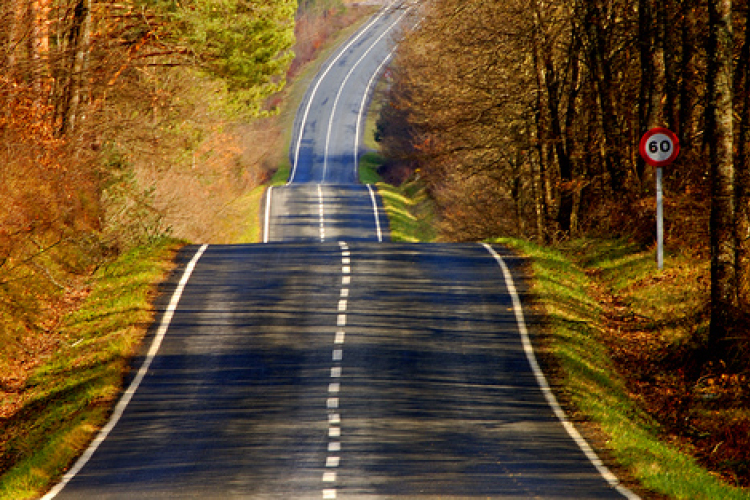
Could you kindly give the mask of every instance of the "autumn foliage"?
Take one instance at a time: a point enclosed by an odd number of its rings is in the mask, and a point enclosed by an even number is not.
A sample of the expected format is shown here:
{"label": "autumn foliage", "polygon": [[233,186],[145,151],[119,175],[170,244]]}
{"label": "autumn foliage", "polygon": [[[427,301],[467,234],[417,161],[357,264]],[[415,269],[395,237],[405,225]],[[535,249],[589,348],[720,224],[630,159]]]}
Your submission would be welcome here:
{"label": "autumn foliage", "polygon": [[[221,216],[227,198],[262,181],[262,168],[254,166],[257,159],[241,147],[243,128],[233,123],[263,114],[267,98],[283,87],[291,59],[296,2],[289,0],[189,0],[185,2],[126,0],[120,3],[103,0],[9,0],[0,2],[0,266],[0,419],[14,408],[7,402],[18,400],[30,371],[58,346],[57,329],[60,319],[87,295],[92,271],[123,251],[169,234],[180,207],[180,194],[219,208],[187,213],[183,217],[209,225]],[[156,189],[167,184],[173,189],[171,198]],[[177,235],[191,237],[199,231]]]}

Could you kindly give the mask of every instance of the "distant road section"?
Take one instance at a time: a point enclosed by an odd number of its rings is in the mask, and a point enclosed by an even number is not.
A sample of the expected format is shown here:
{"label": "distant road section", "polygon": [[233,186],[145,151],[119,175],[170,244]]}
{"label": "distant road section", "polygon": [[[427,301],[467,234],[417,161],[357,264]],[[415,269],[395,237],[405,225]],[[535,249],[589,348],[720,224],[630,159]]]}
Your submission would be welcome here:
{"label": "distant road section", "polygon": [[397,2],[385,7],[348,40],[327,60],[312,83],[297,112],[290,152],[292,167],[287,186],[277,186],[267,192],[264,207],[263,242],[355,240],[386,241],[390,239],[387,222],[379,198],[372,188],[360,184],[358,178],[358,161],[362,151],[362,136],[368,105],[375,85],[392,54],[399,27],[408,17],[409,10]]}

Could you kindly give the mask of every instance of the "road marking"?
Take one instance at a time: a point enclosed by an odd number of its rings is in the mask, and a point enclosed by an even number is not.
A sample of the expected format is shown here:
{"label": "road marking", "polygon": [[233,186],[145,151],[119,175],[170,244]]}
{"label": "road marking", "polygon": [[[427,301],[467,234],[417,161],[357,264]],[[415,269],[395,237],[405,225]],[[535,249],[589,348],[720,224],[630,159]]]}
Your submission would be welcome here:
{"label": "road marking", "polygon": [[[332,352],[332,365],[330,371],[330,381],[328,387],[328,396],[326,401],[328,424],[328,452],[325,465],[326,469],[338,468],[340,464],[341,439],[341,426],[342,418],[339,408],[341,400],[337,397],[341,391],[343,348],[346,336],[345,330],[349,300],[350,290],[347,286],[350,282],[351,266],[351,254],[347,242],[339,241],[340,251],[342,255],[342,283],[338,303],[337,327],[334,338],[334,348]],[[323,498],[336,498],[338,492],[336,488],[327,487],[322,490]],[[324,483],[336,483],[336,474],[326,470],[321,478]]]}
{"label": "road marking", "polygon": [[42,498],[42,500],[51,500],[60,493],[63,489],[83,468],[91,458],[101,444],[108,436],[117,424],[138,389],[156,356],[165,336],[187,283],[196,265],[208,246],[204,244],[196,252],[186,267],[178,286],[173,293],[169,304],[161,319],[159,326],[150,347],[145,360],[139,369],[136,376],[121,397],[114,410],[109,420],[83,454],[55,487]]}
{"label": "road marking", "polygon": [[322,188],[320,184],[317,185],[318,199],[319,216],[320,234],[320,241],[323,242],[325,241],[326,232],[325,227],[325,221],[324,202],[323,197]]}
{"label": "road marking", "polygon": [[393,48],[380,64],[371,76],[367,84],[361,101],[355,128],[354,159],[354,174],[357,178],[359,163],[359,144],[363,122],[369,96],[376,80],[381,73],[383,68],[391,59],[397,48]]}
{"label": "road marking", "polygon": [[[312,103],[317,92],[322,82],[328,73],[348,50],[353,45],[387,12],[387,8],[384,8],[370,21],[366,27],[359,31],[357,35],[349,41],[345,47],[341,49],[334,59],[328,65],[316,83],[308,99],[306,107],[299,129],[297,142],[295,148],[294,158],[292,172],[289,180],[287,184],[292,184],[296,175],[302,138]],[[395,1],[388,5],[389,8]]]}
{"label": "road marking", "polygon": [[271,201],[273,186],[272,186],[267,189],[266,194],[266,207],[265,212],[264,231],[263,242],[268,244],[270,236],[270,221]]}
{"label": "road marking", "polygon": [[370,184],[367,184],[367,188],[369,192],[373,207],[374,217],[375,219],[376,231],[378,242],[382,242],[383,238],[381,226],[378,206],[375,194]]}
{"label": "road marking", "polygon": [[528,332],[521,302],[509,269],[500,255],[488,243],[481,243],[494,258],[502,270],[507,288],[511,298],[518,328],[526,356],[539,386],[547,402],[569,435],[576,443],[604,479],[623,496],[631,500],[636,500],[641,498],[622,485],[617,478],[604,464],[588,443],[577,430],[567,417],[557,400],[537,360]]}

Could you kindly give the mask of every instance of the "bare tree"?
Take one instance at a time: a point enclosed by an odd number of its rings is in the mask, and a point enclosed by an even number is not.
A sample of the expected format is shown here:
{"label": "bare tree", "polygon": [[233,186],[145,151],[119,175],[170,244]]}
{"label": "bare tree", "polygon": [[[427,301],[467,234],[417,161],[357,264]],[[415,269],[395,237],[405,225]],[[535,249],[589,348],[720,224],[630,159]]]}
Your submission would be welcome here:
{"label": "bare tree", "polygon": [[732,0],[709,1],[708,92],[708,104],[707,113],[710,154],[711,182],[710,242],[711,254],[711,319],[709,348],[713,349],[726,338],[735,317],[737,305],[735,230],[735,209],[734,188],[735,176],[733,152],[733,51]]}

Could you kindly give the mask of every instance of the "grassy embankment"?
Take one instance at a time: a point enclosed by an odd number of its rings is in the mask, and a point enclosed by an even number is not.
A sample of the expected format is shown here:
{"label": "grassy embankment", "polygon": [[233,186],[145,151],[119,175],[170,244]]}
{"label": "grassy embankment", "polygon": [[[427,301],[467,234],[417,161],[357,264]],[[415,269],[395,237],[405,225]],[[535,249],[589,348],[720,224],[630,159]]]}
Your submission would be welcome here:
{"label": "grassy embankment", "polygon": [[149,247],[136,249],[124,255],[115,262],[101,268],[92,278],[94,285],[82,308],[66,317],[59,330],[59,345],[44,364],[36,370],[26,384],[19,411],[2,424],[2,454],[5,473],[0,479],[0,500],[19,500],[36,497],[46,489],[81,451],[107,419],[112,405],[118,396],[124,374],[154,315],[151,303],[155,295],[155,283],[161,282],[172,267],[172,257],[182,243],[164,238]]}
{"label": "grassy embankment", "polygon": [[[712,473],[706,472],[691,455],[692,447],[677,439],[645,409],[652,407],[627,381],[611,356],[614,349],[640,351],[644,360],[655,345],[675,345],[687,341],[691,331],[702,326],[692,322],[701,316],[694,313],[702,307],[701,278],[706,264],[688,255],[668,256],[664,273],[657,271],[652,252],[638,249],[626,241],[593,240],[575,241],[558,248],[544,248],[521,241],[498,239],[531,258],[533,273],[533,293],[547,320],[543,354],[552,361],[554,379],[562,400],[568,403],[575,418],[596,424],[609,455],[646,489],[671,498],[690,499],[749,499],[750,491],[729,486]],[[621,314],[637,320],[627,328],[611,322],[611,297],[616,297]],[[665,374],[653,373],[657,379]]]}

